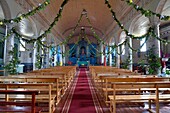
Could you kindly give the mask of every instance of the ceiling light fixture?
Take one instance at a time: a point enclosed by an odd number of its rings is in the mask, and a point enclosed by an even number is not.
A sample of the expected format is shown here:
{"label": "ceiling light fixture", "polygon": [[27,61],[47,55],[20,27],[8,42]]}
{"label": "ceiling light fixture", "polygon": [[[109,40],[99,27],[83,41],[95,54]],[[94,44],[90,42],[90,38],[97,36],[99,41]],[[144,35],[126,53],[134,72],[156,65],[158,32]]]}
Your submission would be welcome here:
{"label": "ceiling light fixture", "polygon": [[83,8],[82,15],[87,15],[87,11],[84,9]]}

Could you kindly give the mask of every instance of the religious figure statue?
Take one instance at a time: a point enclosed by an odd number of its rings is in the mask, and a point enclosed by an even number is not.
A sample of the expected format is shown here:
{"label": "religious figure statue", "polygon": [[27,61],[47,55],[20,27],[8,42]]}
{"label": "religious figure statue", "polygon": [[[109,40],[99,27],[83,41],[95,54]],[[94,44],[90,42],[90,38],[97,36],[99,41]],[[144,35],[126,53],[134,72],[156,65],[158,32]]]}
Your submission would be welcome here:
{"label": "religious figure statue", "polygon": [[84,48],[83,47],[80,55],[80,61],[86,61],[86,56]]}

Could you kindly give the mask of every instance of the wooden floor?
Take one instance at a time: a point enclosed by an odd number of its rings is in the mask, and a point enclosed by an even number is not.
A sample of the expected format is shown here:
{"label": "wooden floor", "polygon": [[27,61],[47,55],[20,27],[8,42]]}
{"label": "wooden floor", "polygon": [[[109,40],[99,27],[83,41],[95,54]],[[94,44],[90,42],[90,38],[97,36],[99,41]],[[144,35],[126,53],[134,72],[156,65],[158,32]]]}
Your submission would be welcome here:
{"label": "wooden floor", "polygon": [[[119,103],[118,105],[117,103],[117,107],[116,111],[117,109],[116,113],[151,113],[146,109],[148,108],[148,104],[146,103]],[[110,113],[110,111],[109,106],[106,105],[103,98],[102,99],[101,95],[98,94],[100,93],[96,93],[98,97],[98,99],[103,110],[103,112],[101,113]],[[55,113],[62,113],[60,112],[64,104],[66,99],[69,95],[68,95],[69,93],[67,92],[70,92],[70,88],[66,91],[66,92],[64,96],[60,102],[57,106],[56,111]],[[160,106],[160,113],[170,113],[170,103],[161,103]],[[155,107],[154,103],[152,106],[153,111],[154,110],[156,110]],[[100,113],[102,112],[98,112],[96,113]],[[74,84],[74,83],[75,82],[71,83]],[[71,87],[72,85],[69,86]]]}

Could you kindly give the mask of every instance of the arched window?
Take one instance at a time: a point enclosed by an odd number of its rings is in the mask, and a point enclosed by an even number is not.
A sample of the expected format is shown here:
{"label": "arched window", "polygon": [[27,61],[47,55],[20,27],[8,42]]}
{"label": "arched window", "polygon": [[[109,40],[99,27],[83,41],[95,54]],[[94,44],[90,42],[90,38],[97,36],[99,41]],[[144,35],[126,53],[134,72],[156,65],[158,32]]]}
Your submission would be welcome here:
{"label": "arched window", "polygon": [[[120,36],[120,39],[119,44],[121,44],[126,40],[126,36],[125,32],[122,32]],[[121,45],[120,49],[120,53],[122,53],[122,55],[125,55],[125,45],[123,45],[125,44]]]}
{"label": "arched window", "polygon": [[25,40],[24,42],[21,38],[20,41],[19,51],[25,51],[25,48],[24,48],[26,45]]}
{"label": "arched window", "polygon": [[[4,41],[1,41],[4,39],[5,35],[5,26],[0,25],[0,41],[1,39],[0,44],[0,71],[2,67],[1,65],[3,64],[4,54]],[[3,10],[0,3],[0,19],[4,19],[4,17],[5,19]],[[0,75],[2,74],[1,72]]]}
{"label": "arched window", "polygon": [[[148,18],[142,15],[140,15],[136,17],[132,22],[131,29],[131,33],[134,35],[139,37],[147,33],[149,28],[150,23]],[[142,48],[140,48],[141,53],[142,52],[146,52],[146,45],[145,41],[146,43],[146,38],[142,38],[139,42],[139,46],[142,46]],[[138,42],[138,40],[134,40],[134,42],[133,43],[135,48],[139,48],[137,44]]]}
{"label": "arched window", "polygon": [[145,43],[146,38],[142,38],[140,41],[140,46],[142,46],[140,50],[142,52],[146,52],[146,41]]}

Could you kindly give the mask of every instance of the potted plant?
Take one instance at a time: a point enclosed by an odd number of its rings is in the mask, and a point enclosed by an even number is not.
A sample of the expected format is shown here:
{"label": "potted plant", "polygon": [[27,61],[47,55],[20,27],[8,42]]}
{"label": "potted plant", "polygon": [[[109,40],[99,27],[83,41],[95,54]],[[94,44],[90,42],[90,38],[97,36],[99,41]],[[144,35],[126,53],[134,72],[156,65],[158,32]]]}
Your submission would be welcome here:
{"label": "potted plant", "polygon": [[147,50],[146,60],[148,64],[149,74],[158,74],[158,72],[161,66],[161,64],[159,56],[156,54],[155,53],[155,49],[157,49],[153,46],[150,48],[149,48],[148,52]]}

